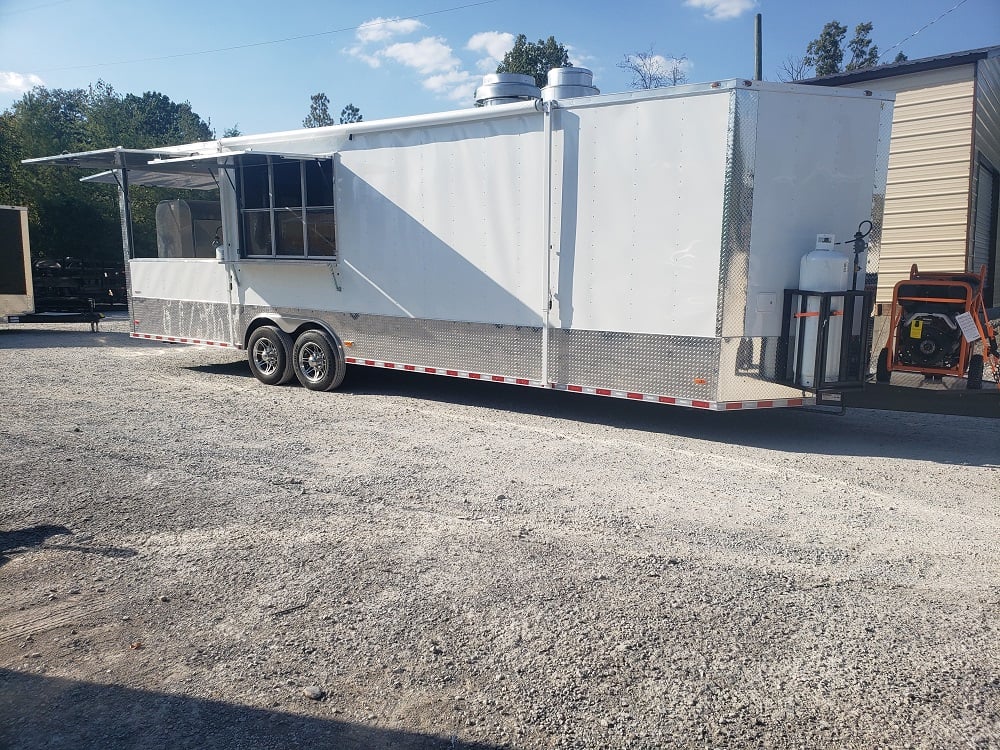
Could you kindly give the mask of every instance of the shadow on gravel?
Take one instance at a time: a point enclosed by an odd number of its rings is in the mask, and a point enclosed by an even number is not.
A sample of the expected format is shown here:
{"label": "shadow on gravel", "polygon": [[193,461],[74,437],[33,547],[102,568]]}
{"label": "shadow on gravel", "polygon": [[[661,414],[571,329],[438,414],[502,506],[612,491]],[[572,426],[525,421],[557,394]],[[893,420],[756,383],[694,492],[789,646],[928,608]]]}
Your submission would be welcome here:
{"label": "shadow on gravel", "polygon": [[256,709],[217,701],[31,674],[0,668],[0,747],[11,750],[100,748],[104,750],[177,750],[184,748],[231,750],[262,750],[294,748],[336,748],[340,750],[377,750],[385,747],[406,750],[495,750],[495,746],[359,725],[340,720],[297,715],[277,710]]}
{"label": "shadow on gravel", "polygon": [[[484,407],[516,414],[526,414],[656,433],[681,435],[720,443],[735,444],[793,453],[815,453],[847,456],[904,458],[959,465],[1000,466],[1000,459],[994,447],[996,423],[991,420],[857,409],[850,409],[846,416],[795,409],[772,409],[722,413],[470,380],[349,365],[346,378],[338,392],[362,395],[392,395],[452,404]],[[245,361],[189,367],[192,372],[246,378],[252,386],[256,386]],[[294,381],[283,387],[299,388]]]}
{"label": "shadow on gravel", "polygon": [[776,409],[723,413],[484,382],[371,368],[348,367],[348,375],[340,390],[356,394],[389,394],[463,405],[481,406],[498,410],[649,432],[685,436],[721,443],[742,445],[792,453],[814,453],[848,456],[905,458],[971,466],[1000,466],[1000,458],[995,447],[996,423],[992,420],[852,409],[845,416],[794,409]]}
{"label": "shadow on gravel", "polygon": [[131,348],[143,346],[159,348],[179,345],[148,340],[132,339],[126,331],[106,331],[92,332],[84,329],[88,324],[75,324],[81,326],[80,330],[66,330],[64,325],[59,329],[26,326],[0,329],[0,350],[7,349],[80,348]]}
{"label": "shadow on gravel", "polygon": [[0,567],[10,560],[9,555],[24,553],[33,548],[42,548],[63,551],[80,552],[86,554],[94,554],[102,556],[124,558],[133,557],[137,554],[134,550],[123,548],[51,543],[47,541],[51,536],[72,535],[72,531],[66,527],[59,525],[44,524],[13,531],[0,531]]}

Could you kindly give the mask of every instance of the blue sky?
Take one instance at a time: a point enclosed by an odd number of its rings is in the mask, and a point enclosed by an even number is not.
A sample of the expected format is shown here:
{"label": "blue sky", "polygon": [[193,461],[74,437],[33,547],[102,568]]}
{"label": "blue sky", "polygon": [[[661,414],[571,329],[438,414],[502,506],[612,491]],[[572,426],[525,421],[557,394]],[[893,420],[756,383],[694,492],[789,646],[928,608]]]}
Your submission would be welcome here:
{"label": "blue sky", "polygon": [[220,132],[236,123],[244,134],[298,128],[308,111],[310,95],[321,90],[329,96],[334,117],[348,101],[359,107],[367,120],[467,107],[483,72],[491,72],[518,32],[533,40],[553,35],[570,49],[572,63],[593,69],[596,84],[604,93],[629,89],[629,76],[616,66],[625,53],[651,50],[665,56],[685,56],[689,82],[752,76],[754,13],[763,13],[764,77],[773,81],[786,58],[803,56],[806,44],[833,18],[852,28],[863,20],[875,23],[873,37],[882,52],[897,44],[911,59],[1000,44],[1000,0],[835,0],[831,2],[775,0],[631,0],[627,2],[556,2],[439,0],[343,2],[228,0],[145,3],[141,0],[0,0],[0,110],[8,108],[32,83],[61,88],[84,87],[102,78],[121,92],[159,91],[178,101],[187,101]]}

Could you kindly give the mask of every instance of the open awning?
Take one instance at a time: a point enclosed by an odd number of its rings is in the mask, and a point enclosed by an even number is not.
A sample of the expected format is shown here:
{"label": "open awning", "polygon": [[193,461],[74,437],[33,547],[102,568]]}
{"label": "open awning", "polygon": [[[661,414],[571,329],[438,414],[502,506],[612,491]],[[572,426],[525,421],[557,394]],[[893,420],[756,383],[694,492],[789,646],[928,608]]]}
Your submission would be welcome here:
{"label": "open awning", "polygon": [[82,178],[83,183],[118,184],[117,171],[127,170],[129,185],[153,186],[180,189],[210,190],[218,187],[219,169],[249,160],[253,162],[278,159],[300,161],[331,158],[332,154],[296,154],[249,150],[186,154],[175,150],[153,149],[127,149],[119,147],[108,149],[24,160],[24,164],[103,169],[98,173]]}
{"label": "open awning", "polygon": [[81,168],[105,170],[123,169],[144,166],[154,159],[174,159],[186,155],[175,150],[159,149],[130,149],[118,147],[97,150],[57,155],[23,160],[22,164],[33,165],[75,167]]}
{"label": "open awning", "polygon": [[[137,185],[180,189],[203,190],[212,190],[219,186],[214,175],[208,174],[201,175],[180,173],[167,173],[134,168],[128,170],[129,184],[133,186]],[[80,182],[118,185],[118,179],[116,171],[110,170],[81,178]]]}

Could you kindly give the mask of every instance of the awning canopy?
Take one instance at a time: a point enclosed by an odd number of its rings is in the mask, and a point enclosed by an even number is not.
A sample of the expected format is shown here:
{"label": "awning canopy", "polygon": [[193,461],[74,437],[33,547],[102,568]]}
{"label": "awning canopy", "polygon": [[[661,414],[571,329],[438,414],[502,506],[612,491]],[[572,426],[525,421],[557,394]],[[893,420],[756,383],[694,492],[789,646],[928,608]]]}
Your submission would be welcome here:
{"label": "awning canopy", "polygon": [[82,178],[81,182],[108,184],[118,184],[116,171],[127,170],[129,186],[140,185],[184,189],[209,190],[216,189],[219,169],[246,161],[263,162],[269,158],[302,161],[331,158],[332,154],[295,154],[249,150],[185,154],[176,150],[150,149],[126,149],[119,147],[108,149],[24,160],[24,164],[103,169],[99,173]]}
{"label": "awning canopy", "polygon": [[174,150],[158,149],[128,149],[119,147],[28,159],[21,162],[27,165],[41,165],[74,167],[105,170],[129,168],[143,166],[153,159],[170,159],[185,155]]}
{"label": "awning canopy", "polygon": [[[180,189],[203,190],[214,190],[218,185],[215,177],[210,174],[202,174],[168,173],[138,169],[128,169],[129,184],[133,186],[137,185]],[[116,171],[110,170],[81,178],[80,182],[118,185],[118,179]]]}

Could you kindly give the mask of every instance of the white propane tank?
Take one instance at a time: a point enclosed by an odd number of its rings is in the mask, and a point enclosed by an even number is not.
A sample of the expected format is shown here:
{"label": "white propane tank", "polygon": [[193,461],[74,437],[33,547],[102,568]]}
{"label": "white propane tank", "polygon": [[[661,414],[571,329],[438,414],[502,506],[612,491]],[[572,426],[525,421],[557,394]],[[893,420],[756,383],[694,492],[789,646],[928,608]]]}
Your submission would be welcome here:
{"label": "white propane tank", "polygon": [[[821,234],[817,236],[815,250],[806,254],[800,261],[799,289],[804,291],[823,292],[848,291],[850,284],[851,257],[835,250],[834,234]],[[817,315],[808,315],[803,319],[802,352],[802,367],[798,383],[809,388],[815,384],[815,362],[818,337],[818,315],[821,300],[817,297],[808,297],[806,311]],[[825,381],[839,381],[839,355],[842,339],[843,315],[831,316],[828,327],[826,357],[824,372]],[[845,302],[843,298],[831,300],[831,312],[843,312]]]}

